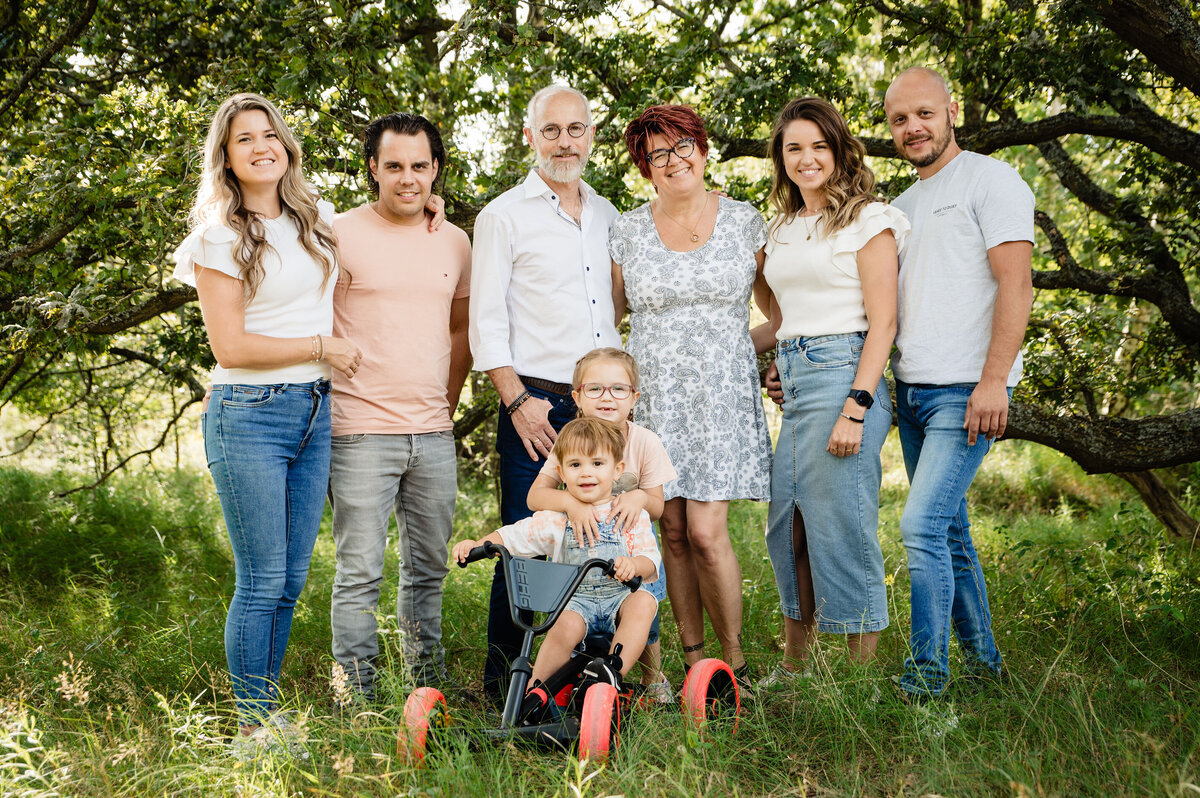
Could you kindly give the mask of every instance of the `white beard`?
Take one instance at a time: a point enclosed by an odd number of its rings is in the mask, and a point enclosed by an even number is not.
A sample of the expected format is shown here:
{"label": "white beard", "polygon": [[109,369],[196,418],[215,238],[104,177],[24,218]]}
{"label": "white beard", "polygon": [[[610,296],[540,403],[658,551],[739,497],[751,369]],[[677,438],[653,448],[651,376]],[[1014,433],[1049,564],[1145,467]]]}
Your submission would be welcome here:
{"label": "white beard", "polygon": [[558,183],[570,183],[580,179],[590,153],[585,151],[578,160],[570,164],[556,161],[554,159],[555,151],[544,157],[539,153],[537,157],[539,167],[544,174],[551,180]]}

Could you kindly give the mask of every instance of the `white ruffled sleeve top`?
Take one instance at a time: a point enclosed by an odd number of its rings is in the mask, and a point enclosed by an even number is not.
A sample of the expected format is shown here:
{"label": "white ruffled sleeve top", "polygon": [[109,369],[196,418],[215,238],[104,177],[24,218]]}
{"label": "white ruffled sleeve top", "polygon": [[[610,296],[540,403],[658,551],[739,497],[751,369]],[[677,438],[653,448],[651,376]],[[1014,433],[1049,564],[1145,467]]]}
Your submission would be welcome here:
{"label": "white ruffled sleeve top", "polygon": [[[279,338],[305,338],[318,334],[326,336],[333,334],[333,294],[337,276],[336,268],[326,281],[321,266],[300,244],[299,229],[286,208],[278,218],[262,220],[269,245],[262,260],[264,275],[254,298],[245,308],[245,329],[247,333]],[[243,279],[232,253],[237,233],[222,224],[195,228],[179,246],[173,255],[176,265],[172,277],[188,285],[196,286],[196,266],[217,270],[236,279]],[[228,368],[216,365],[211,376],[212,384],[268,384],[301,383],[330,378],[330,367],[322,362],[307,362],[266,369]],[[318,200],[318,210],[323,220],[331,224],[334,210],[331,203]]]}
{"label": "white ruffled sleeve top", "polygon": [[800,337],[831,335],[866,331],[869,326],[864,305],[857,260],[857,252],[875,236],[887,228],[893,231],[899,252],[906,246],[910,226],[905,213],[881,201],[864,206],[853,223],[831,236],[825,235],[818,217],[795,217],[788,222],[771,226],[765,247],[766,255],[764,274],[782,312],[782,322],[777,334],[778,340]]}

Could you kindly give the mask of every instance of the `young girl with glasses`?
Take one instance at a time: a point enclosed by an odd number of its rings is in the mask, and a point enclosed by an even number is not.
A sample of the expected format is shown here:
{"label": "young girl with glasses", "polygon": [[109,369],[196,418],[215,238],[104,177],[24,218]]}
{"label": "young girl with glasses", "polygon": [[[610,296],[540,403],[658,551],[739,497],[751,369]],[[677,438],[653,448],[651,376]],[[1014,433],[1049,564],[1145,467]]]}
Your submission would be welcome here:
{"label": "young girl with glasses", "polygon": [[[573,375],[573,396],[581,416],[598,418],[624,425],[626,441],[623,457],[625,469],[613,483],[614,498],[606,520],[615,520],[619,531],[629,529],[644,509],[656,523],[664,511],[663,485],[677,475],[657,434],[629,420],[632,409],[640,394],[638,390],[639,373],[636,361],[621,349],[606,347],[593,350],[578,360]],[[597,517],[592,506],[576,500],[565,491],[559,489],[558,460],[552,453],[529,491],[527,502],[531,510],[554,510],[566,513],[582,544],[582,535],[595,536],[600,522],[606,519]],[[661,669],[661,648],[659,642],[659,624],[657,614],[650,631],[649,641],[639,660],[642,665],[642,681],[647,699],[659,703],[671,703],[674,699],[672,689]],[[645,589],[659,601],[665,597],[666,579],[661,573],[658,579],[645,585]]]}

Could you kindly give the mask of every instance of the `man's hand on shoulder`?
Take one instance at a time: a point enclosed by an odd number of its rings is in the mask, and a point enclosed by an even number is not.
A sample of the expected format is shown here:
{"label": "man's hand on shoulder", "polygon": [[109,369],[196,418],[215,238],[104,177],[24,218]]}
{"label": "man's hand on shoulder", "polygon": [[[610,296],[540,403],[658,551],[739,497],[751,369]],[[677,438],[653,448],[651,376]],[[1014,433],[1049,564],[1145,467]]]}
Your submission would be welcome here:
{"label": "man's hand on shoulder", "polygon": [[446,202],[440,195],[435,194],[431,194],[426,204],[425,209],[431,215],[428,224],[428,228],[431,233],[436,232],[446,219],[445,210]]}
{"label": "man's hand on shoulder", "polygon": [[1009,404],[1007,389],[1004,381],[981,382],[977,384],[968,401],[963,427],[968,432],[968,445],[974,446],[978,435],[982,434],[991,441],[1002,436],[1006,428]]}

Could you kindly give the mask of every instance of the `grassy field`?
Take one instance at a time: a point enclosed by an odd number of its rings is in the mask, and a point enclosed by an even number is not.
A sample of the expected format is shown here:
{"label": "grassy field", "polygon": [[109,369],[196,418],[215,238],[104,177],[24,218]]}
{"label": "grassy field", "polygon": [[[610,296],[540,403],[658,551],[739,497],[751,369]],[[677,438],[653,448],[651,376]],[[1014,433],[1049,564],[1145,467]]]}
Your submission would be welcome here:
{"label": "grassy field", "polygon": [[[10,468],[0,475],[0,795],[173,795],[638,796],[1200,795],[1200,552],[1167,539],[1143,507],[1115,480],[1083,477],[1069,462],[1047,450],[1006,442],[991,455],[972,492],[975,536],[985,562],[998,636],[1011,681],[974,687],[956,681],[942,702],[914,709],[901,702],[887,682],[906,656],[908,585],[897,525],[906,487],[894,439],[887,448],[881,528],[893,618],[872,667],[848,665],[843,641],[828,637],[819,652],[817,677],[793,693],[765,698],[747,708],[737,733],[717,725],[698,737],[675,710],[633,712],[614,760],[602,768],[562,754],[480,743],[476,730],[495,721],[485,710],[467,705],[450,707],[462,731],[420,771],[396,759],[395,734],[407,689],[397,668],[387,669],[380,706],[354,716],[335,712],[330,677],[328,610],[334,547],[325,529],[296,618],[282,685],[288,705],[305,713],[309,756],[244,766],[225,755],[225,740],[234,728],[222,647],[222,627],[234,570],[208,474],[192,471],[132,474],[90,494],[52,498],[63,479]],[[777,598],[762,538],[765,505],[738,504],[732,515],[732,532],[743,568],[747,653],[753,669],[764,675],[778,658],[781,644]],[[488,565],[452,571],[447,587],[445,630],[449,661],[455,677],[475,683],[481,666]],[[463,482],[457,529],[476,537],[497,523],[491,487]],[[663,630],[668,673],[678,687],[683,676],[678,641],[667,612]],[[392,660],[398,648],[394,620],[385,627],[385,656]],[[394,603],[394,587],[388,587],[383,607]]]}

